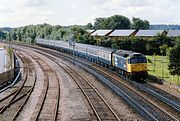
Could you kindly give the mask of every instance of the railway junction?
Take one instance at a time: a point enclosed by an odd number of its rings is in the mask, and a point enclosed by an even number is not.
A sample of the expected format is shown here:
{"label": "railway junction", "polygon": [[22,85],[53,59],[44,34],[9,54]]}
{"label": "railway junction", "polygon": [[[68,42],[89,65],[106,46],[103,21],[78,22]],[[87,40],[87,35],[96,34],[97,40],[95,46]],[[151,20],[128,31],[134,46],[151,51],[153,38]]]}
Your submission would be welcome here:
{"label": "railway junction", "polygon": [[[124,77],[120,75],[111,69],[97,63],[93,63],[92,61],[76,56],[74,62],[74,57],[63,50],[59,50],[54,48],[49,48],[19,44],[11,44],[14,54],[17,58],[17,61],[14,61],[15,67],[19,69],[21,74],[19,78],[14,77],[16,82],[12,81],[6,89],[2,89],[0,96],[0,120],[5,121],[11,121],[15,120],[20,121],[74,121],[105,121],[136,120],[140,121],[147,120],[155,120],[160,121],[169,120],[178,121],[180,118],[180,95],[175,89],[174,91],[163,85],[159,85],[150,80],[146,79],[143,83],[140,83]],[[19,77],[19,74],[15,75]]]}

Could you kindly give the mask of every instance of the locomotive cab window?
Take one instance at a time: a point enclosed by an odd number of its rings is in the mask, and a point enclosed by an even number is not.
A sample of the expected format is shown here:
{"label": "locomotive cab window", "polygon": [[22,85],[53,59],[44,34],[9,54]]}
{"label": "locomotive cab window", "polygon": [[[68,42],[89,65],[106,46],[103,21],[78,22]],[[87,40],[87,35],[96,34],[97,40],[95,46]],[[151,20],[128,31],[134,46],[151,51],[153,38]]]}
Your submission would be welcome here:
{"label": "locomotive cab window", "polygon": [[132,58],[128,60],[129,65],[130,64],[137,63],[147,63],[147,62],[146,58]]}
{"label": "locomotive cab window", "polygon": [[131,58],[129,61],[130,64],[137,63],[138,63],[138,59],[136,58]]}
{"label": "locomotive cab window", "polygon": [[139,63],[147,63],[147,62],[146,58],[139,58],[138,61],[139,59]]}

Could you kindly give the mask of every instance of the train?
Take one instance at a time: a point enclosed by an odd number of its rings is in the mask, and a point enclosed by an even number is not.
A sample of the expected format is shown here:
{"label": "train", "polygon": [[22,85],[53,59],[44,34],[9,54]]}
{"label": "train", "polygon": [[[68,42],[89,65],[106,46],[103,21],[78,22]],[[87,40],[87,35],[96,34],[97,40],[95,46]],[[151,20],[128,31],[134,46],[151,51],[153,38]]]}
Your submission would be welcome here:
{"label": "train", "polygon": [[73,54],[73,52],[75,56],[78,56],[84,58],[93,62],[95,62],[104,66],[113,68],[117,73],[127,78],[134,80],[145,80],[148,75],[147,68],[147,60],[145,56],[143,54],[131,51],[123,50],[115,50],[111,48],[108,48],[99,46],[77,43],[73,46],[67,41],[52,40],[40,39],[36,39],[36,44],[39,46],[53,49],[68,53]]}

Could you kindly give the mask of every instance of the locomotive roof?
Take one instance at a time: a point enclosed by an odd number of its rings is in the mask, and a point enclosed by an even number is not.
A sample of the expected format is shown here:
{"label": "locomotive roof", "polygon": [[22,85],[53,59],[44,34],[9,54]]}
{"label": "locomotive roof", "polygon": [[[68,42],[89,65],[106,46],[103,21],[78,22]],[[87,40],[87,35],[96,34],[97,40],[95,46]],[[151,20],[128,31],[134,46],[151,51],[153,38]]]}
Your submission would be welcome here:
{"label": "locomotive roof", "polygon": [[125,58],[130,58],[136,56],[144,56],[140,53],[130,51],[122,50],[116,50],[115,53],[116,54]]}

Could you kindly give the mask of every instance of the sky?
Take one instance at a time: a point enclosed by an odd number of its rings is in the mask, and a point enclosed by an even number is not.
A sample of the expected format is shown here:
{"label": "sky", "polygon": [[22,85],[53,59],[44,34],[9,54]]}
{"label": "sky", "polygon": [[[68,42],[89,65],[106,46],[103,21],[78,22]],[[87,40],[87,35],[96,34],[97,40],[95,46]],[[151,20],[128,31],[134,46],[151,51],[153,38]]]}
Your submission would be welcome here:
{"label": "sky", "polygon": [[180,0],[0,0],[0,27],[19,27],[31,24],[40,24],[47,23],[53,25],[61,25],[65,26],[77,24],[75,25],[85,25],[90,22],[94,23],[95,18],[100,17],[107,17],[115,15],[122,15],[132,19],[132,17],[137,17],[146,20],[150,21],[151,24],[180,24]]}

